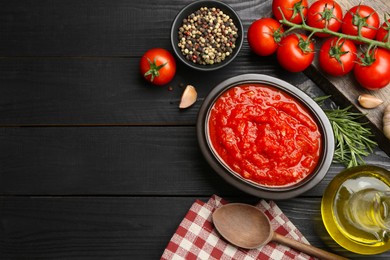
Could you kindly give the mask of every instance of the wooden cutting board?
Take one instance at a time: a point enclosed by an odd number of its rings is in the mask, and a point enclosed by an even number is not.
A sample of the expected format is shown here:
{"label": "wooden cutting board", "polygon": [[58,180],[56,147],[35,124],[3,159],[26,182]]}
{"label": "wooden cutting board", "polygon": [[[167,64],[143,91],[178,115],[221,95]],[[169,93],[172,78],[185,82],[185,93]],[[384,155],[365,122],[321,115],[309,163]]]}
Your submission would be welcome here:
{"label": "wooden cutting board", "polygon": [[[318,56],[310,67],[304,73],[324,90],[327,94],[332,95],[332,99],[343,108],[351,104],[353,105],[353,109],[365,114],[365,118],[367,119],[380,148],[390,156],[390,140],[385,137],[383,133],[383,124],[382,120],[385,107],[390,105],[390,84],[386,87],[382,89],[374,91],[370,91],[363,88],[359,84],[355,79],[352,73],[342,77],[333,77],[326,74],[319,68],[318,61]],[[362,2],[374,8],[378,13],[381,19],[381,25],[384,21],[384,13],[390,13],[390,0],[372,0],[368,1],[354,0],[344,0],[342,1],[337,1],[343,9],[344,14],[352,7]],[[363,93],[367,93],[384,100],[384,103],[378,107],[373,109],[365,109],[360,106],[357,101],[358,96]],[[320,39],[317,43],[316,50],[319,50],[321,42]],[[311,3],[315,1],[308,1]]]}

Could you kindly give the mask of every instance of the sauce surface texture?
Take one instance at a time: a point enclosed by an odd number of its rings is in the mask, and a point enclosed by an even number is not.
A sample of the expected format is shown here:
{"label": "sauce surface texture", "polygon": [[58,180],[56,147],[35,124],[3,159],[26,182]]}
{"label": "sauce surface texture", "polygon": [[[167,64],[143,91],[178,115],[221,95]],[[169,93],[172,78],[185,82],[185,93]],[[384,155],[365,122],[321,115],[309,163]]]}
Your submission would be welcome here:
{"label": "sauce surface texture", "polygon": [[210,111],[208,124],[210,141],[215,150],[227,166],[244,178],[265,186],[286,186],[296,183],[311,173],[318,163],[321,149],[321,134],[317,125],[310,113],[301,104],[288,94],[266,85],[258,84],[243,84],[229,89],[217,99]]}

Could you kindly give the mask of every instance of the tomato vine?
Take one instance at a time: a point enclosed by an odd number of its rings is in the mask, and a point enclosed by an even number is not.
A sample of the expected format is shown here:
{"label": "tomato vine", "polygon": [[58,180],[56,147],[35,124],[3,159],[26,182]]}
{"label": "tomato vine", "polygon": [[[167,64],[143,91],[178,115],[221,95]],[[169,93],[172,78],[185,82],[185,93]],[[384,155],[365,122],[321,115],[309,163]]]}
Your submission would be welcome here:
{"label": "tomato vine", "polygon": [[[282,19],[278,21],[285,26],[291,27],[284,33],[288,34],[287,33],[293,30],[304,30],[310,32],[311,32],[309,38],[316,33],[324,33],[341,38],[363,43],[367,44],[370,46],[369,48],[376,46],[377,47],[381,47],[390,50],[390,40],[389,38],[386,42],[374,40],[363,37],[362,37],[360,33],[357,35],[349,35],[339,32],[332,31],[327,28],[317,28],[309,26],[305,21],[305,19],[302,19],[302,24],[300,24],[294,23],[285,18],[279,6],[279,11],[280,11],[282,15]],[[302,11],[300,14],[302,18],[304,17],[302,13]]]}

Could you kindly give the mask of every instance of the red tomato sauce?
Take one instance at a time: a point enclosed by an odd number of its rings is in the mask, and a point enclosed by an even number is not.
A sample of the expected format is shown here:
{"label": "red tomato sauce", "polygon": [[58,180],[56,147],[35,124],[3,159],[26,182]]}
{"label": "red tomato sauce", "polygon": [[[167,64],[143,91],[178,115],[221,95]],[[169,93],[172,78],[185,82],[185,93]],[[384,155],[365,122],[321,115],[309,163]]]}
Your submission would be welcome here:
{"label": "red tomato sauce", "polygon": [[216,100],[210,112],[208,124],[210,141],[216,152],[225,163],[229,167],[244,178],[264,186],[286,186],[298,182],[311,173],[318,163],[321,147],[321,134],[318,126],[308,110],[303,107],[297,100],[286,93],[262,84],[244,84],[229,89]]}

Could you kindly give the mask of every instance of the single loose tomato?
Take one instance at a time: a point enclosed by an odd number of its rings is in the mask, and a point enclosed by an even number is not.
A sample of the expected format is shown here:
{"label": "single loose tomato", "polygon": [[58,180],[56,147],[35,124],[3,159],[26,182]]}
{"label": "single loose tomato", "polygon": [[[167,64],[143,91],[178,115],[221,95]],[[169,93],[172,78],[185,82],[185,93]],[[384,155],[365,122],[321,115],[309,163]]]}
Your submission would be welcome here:
{"label": "single loose tomato", "polygon": [[[351,8],[345,15],[343,19],[342,27],[341,28],[343,33],[350,35],[359,35],[359,27],[361,31],[361,36],[370,39],[374,39],[376,35],[380,23],[380,19],[377,13],[374,9],[369,6],[363,5],[359,5]],[[355,42],[358,43],[360,42]]]}
{"label": "single loose tomato", "polygon": [[376,40],[386,42],[388,42],[390,38],[389,36],[390,32],[390,19],[386,21],[385,21],[379,29],[378,29],[376,37]]}
{"label": "single loose tomato", "polygon": [[[333,0],[320,0],[313,3],[309,8],[307,15],[307,24],[310,26],[321,29],[326,28],[332,31],[337,32],[341,27],[342,20],[343,14],[342,10],[339,4]],[[328,37],[330,34],[322,33],[316,33],[315,35],[319,37]]]}
{"label": "single loose tomato", "polygon": [[270,18],[263,18],[255,21],[251,24],[248,30],[247,37],[249,45],[252,51],[258,55],[263,56],[267,56],[273,54],[277,49],[282,36],[283,31],[284,31],[280,23],[274,19]]}
{"label": "single loose tomato", "polygon": [[301,34],[292,34],[285,37],[281,40],[280,45],[277,51],[277,59],[280,65],[285,69],[291,72],[299,72],[304,70],[310,65],[314,58],[314,45],[305,35]]}
{"label": "single loose tomato", "polygon": [[379,89],[387,86],[390,82],[390,51],[380,48],[375,48],[375,49],[361,55],[361,62],[355,65],[354,72],[355,77],[358,82],[364,87],[368,89],[373,90]]}
{"label": "single loose tomato", "polygon": [[282,20],[283,16],[288,20],[294,23],[298,24],[302,23],[302,14],[304,18],[305,19],[307,15],[308,1],[306,0],[273,0],[272,5],[272,11],[277,20]]}
{"label": "single loose tomato", "polygon": [[140,71],[144,78],[148,81],[155,85],[164,85],[168,83],[172,80],[175,75],[176,71],[176,62],[174,58],[170,52],[164,49],[160,48],[155,48],[147,51],[142,57],[139,65]]}
{"label": "single loose tomato", "polygon": [[323,44],[320,49],[319,56],[319,64],[322,70],[329,74],[333,76],[341,76],[346,74],[350,72],[353,68],[357,57],[356,52],[356,47],[354,43],[350,40],[337,38],[338,37],[333,37],[326,40]]}

